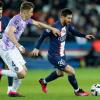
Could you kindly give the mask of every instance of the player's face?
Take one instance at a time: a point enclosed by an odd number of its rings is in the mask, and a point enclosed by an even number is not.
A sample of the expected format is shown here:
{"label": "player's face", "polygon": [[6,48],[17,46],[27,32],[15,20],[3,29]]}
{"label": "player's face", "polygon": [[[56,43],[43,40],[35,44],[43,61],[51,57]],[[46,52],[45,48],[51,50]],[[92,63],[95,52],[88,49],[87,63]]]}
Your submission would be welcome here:
{"label": "player's face", "polygon": [[64,20],[65,25],[66,24],[70,24],[72,21],[72,15],[67,15],[67,16],[63,18]]}
{"label": "player's face", "polygon": [[33,8],[29,9],[31,10],[24,10],[24,16],[26,20],[30,18],[33,14]]}
{"label": "player's face", "polygon": [[0,7],[0,19],[2,17],[2,13],[3,11],[2,7]]}

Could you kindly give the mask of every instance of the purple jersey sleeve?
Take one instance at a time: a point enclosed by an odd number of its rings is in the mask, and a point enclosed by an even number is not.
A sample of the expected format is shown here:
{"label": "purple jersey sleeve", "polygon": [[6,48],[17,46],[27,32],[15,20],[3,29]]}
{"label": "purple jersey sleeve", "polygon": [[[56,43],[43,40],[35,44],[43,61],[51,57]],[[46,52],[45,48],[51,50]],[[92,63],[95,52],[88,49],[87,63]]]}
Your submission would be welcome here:
{"label": "purple jersey sleeve", "polygon": [[21,21],[20,16],[15,16],[10,20],[9,25],[16,27],[17,27],[20,22]]}

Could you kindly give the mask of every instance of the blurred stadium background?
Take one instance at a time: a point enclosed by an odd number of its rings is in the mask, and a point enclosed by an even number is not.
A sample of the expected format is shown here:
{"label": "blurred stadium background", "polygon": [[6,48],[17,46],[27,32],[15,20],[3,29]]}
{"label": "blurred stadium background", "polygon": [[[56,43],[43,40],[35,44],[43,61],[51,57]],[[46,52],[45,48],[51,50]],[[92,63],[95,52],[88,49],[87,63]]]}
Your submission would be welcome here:
{"label": "blurred stadium background", "polygon": [[[100,0],[26,0],[32,2],[36,5],[35,6],[34,12],[32,18],[39,21],[50,24],[52,25],[58,18],[59,11],[63,8],[66,8],[64,7],[70,8],[73,12],[73,22],[77,29],[85,34],[93,34],[97,37],[96,38],[95,40],[87,40],[82,38],[74,37],[71,35],[68,36],[66,40],[67,41],[66,46],[66,55],[68,59],[68,63],[75,67],[75,68],[84,67],[99,67],[100,63]],[[44,69],[53,68],[51,64],[48,62],[47,58],[48,42],[48,38],[47,41],[46,39],[41,47],[41,52],[39,56],[40,57],[28,58],[24,58],[27,60],[27,64],[28,68],[38,68]],[[39,37],[42,34],[43,30],[39,29],[34,26],[28,25],[24,32],[20,42],[27,48],[32,51],[32,47],[33,49],[36,42],[36,41]],[[11,18],[19,12],[20,5],[24,0],[0,0],[1,1],[4,3],[4,7],[3,16],[7,16],[7,17]],[[6,21],[5,19],[5,23],[7,23]],[[0,65],[1,66],[2,66],[1,62]]]}

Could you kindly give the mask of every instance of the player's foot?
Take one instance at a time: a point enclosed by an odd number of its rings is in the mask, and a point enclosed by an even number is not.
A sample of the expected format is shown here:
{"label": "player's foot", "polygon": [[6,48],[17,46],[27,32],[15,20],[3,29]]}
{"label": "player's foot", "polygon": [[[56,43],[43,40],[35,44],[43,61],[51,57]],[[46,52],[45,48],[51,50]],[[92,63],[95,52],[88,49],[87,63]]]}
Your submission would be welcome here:
{"label": "player's foot", "polygon": [[0,81],[2,77],[1,71],[3,70],[1,68],[0,71]]}
{"label": "player's foot", "polygon": [[10,91],[8,94],[8,96],[13,97],[24,97],[24,96],[16,92],[14,92]]}
{"label": "player's foot", "polygon": [[39,82],[41,84],[42,90],[44,93],[47,93],[47,84],[44,83],[43,79],[40,79]]}
{"label": "player's foot", "polygon": [[76,96],[88,96],[90,93],[83,91],[85,90],[79,89],[79,91],[78,92],[74,92]]}

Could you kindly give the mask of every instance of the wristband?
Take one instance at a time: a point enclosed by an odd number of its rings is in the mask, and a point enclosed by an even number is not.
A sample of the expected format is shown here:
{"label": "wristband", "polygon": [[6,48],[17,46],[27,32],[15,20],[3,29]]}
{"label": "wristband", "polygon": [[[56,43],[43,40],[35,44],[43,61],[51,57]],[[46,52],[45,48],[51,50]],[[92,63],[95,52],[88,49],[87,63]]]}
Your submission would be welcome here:
{"label": "wristband", "polygon": [[20,46],[19,47],[18,49],[22,52],[24,47],[22,45]]}

